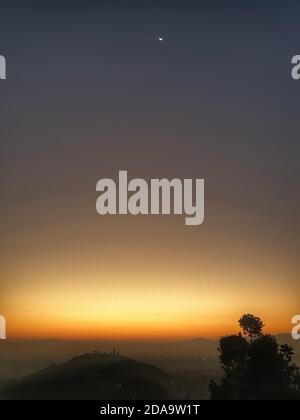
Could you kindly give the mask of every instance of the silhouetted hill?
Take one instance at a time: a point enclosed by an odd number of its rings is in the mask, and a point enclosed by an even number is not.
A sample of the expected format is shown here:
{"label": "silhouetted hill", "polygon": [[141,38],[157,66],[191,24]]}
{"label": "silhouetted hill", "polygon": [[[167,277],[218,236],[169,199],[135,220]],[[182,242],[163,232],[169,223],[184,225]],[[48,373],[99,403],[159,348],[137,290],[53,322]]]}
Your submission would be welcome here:
{"label": "silhouetted hill", "polygon": [[[131,358],[136,359],[152,364],[157,365],[165,370],[170,366],[172,373],[179,368],[189,367],[191,363],[195,366],[195,359],[200,368],[205,368],[209,367],[208,359],[213,360],[217,367],[217,342],[203,339],[195,339],[197,340],[179,341],[174,341],[170,342],[166,341],[155,342],[135,341],[105,341],[101,340],[95,341],[73,341],[55,340],[33,341],[14,341],[8,340],[0,341],[0,383],[7,380],[20,378],[33,373],[44,368],[53,363],[58,364],[62,363],[68,360],[75,354],[89,353],[95,350],[102,352],[109,352],[114,346],[123,354]],[[167,361],[167,365],[160,363]]]}
{"label": "silhouetted hill", "polygon": [[117,400],[138,399],[167,399],[173,397],[172,393],[175,389],[170,376],[160,369],[149,364],[141,363],[118,354],[93,352],[76,357],[60,365],[52,365],[45,369],[16,381],[12,381],[3,387],[0,393],[2,399],[79,399],[97,400],[106,399]]}
{"label": "silhouetted hill", "polygon": [[[220,373],[220,369],[217,349],[218,341],[201,338],[196,338],[191,340],[179,341],[162,341],[158,342],[140,341],[105,341],[101,340],[73,341],[56,340],[24,341],[16,341],[6,340],[0,341],[0,384],[11,379],[18,379],[32,374],[43,369],[52,364],[63,364],[76,354],[92,353],[95,349],[100,352],[109,352],[114,347],[127,356],[132,359],[156,366],[182,382],[191,399],[200,398],[206,398],[207,384],[211,378],[217,378]],[[300,341],[294,341],[289,334],[281,334],[277,336],[279,343],[289,343],[295,350],[295,362],[300,366]]]}

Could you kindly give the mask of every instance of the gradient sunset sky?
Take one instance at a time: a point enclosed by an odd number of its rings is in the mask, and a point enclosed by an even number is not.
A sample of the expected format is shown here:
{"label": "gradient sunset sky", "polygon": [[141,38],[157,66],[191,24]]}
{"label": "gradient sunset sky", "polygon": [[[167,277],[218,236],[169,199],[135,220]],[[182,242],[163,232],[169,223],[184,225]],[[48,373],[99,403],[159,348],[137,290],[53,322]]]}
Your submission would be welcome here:
{"label": "gradient sunset sky", "polygon": [[[298,1],[247,2],[229,1],[111,1],[48,1],[10,2],[0,8],[0,53],[6,56],[8,80],[0,82],[0,152],[1,232],[0,313],[6,316],[8,338],[138,338],[155,339],[217,337],[236,330],[236,322],[240,315],[250,312],[262,317],[272,333],[290,331],[292,315],[299,313],[299,137],[300,83],[291,79],[291,57],[300,53],[300,5]],[[154,178],[206,178],[205,224],[187,228],[183,216],[99,216],[96,212],[96,182],[102,177],[117,178],[118,170],[127,170],[129,177]],[[157,40],[158,34],[165,38],[164,43]]]}

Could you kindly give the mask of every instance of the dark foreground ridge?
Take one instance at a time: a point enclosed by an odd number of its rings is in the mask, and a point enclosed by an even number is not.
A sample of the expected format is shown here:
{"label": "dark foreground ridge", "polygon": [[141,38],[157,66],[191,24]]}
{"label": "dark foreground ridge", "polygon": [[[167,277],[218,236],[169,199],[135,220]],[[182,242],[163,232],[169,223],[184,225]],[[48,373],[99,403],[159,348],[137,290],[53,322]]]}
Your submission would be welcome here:
{"label": "dark foreground ridge", "polygon": [[40,399],[65,400],[94,400],[107,399],[112,400],[167,399],[174,398],[176,393],[176,387],[170,375],[166,374],[163,370],[149,364],[141,363],[116,353],[104,353],[94,352],[81,355],[73,358],[67,362],[60,365],[52,365],[34,374],[26,376],[19,380],[8,382],[0,391],[1,399],[17,399],[24,400],[29,399],[36,400]]}

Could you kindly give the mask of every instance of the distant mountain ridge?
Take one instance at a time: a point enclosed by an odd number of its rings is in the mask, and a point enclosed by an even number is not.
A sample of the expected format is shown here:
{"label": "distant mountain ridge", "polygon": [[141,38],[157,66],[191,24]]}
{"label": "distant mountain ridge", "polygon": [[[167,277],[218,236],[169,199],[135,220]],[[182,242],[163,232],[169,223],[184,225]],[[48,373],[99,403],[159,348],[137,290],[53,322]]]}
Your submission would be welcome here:
{"label": "distant mountain ridge", "polygon": [[192,339],[177,341],[180,343],[196,343],[194,342],[200,343],[204,342],[209,343],[216,343],[217,340],[214,340],[202,337],[201,337],[192,338]]}
{"label": "distant mountain ridge", "polygon": [[[177,341],[163,341],[157,342],[135,341],[105,341],[101,340],[81,341],[67,341],[56,339],[33,341],[20,341],[6,340],[0,342],[0,383],[9,379],[18,378],[40,370],[53,363],[62,363],[72,358],[75,354],[90,353],[96,350],[100,352],[110,352],[114,347],[123,354],[131,358],[140,360],[160,367],[168,372],[173,372],[194,366],[194,369],[204,369],[219,368],[218,353],[217,348],[219,342],[201,337],[197,337],[192,339]],[[275,335],[280,344],[286,343],[292,346],[295,351],[295,362],[300,366],[300,341],[294,341],[289,333]]]}

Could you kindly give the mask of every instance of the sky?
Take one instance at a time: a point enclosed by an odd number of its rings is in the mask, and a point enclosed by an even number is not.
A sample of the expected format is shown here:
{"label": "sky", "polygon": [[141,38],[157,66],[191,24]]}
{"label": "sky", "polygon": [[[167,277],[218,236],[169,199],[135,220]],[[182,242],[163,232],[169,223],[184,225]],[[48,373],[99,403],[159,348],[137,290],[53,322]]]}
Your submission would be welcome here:
{"label": "sky", "polygon": [[[0,7],[0,51],[7,59],[7,80],[0,82],[0,192],[1,196],[0,281],[0,313],[6,316],[8,338],[79,338],[170,339],[219,336],[236,330],[236,322],[243,313],[252,313],[262,317],[272,333],[290,331],[292,315],[299,313],[299,137],[300,83],[291,79],[291,57],[300,53],[300,6],[298,1],[273,2],[201,1],[103,1],[99,2],[13,1]],[[202,226],[185,227],[184,216],[99,216],[96,212],[96,183],[101,178],[117,178],[118,170],[127,170],[129,178],[205,178],[205,222]]]}

